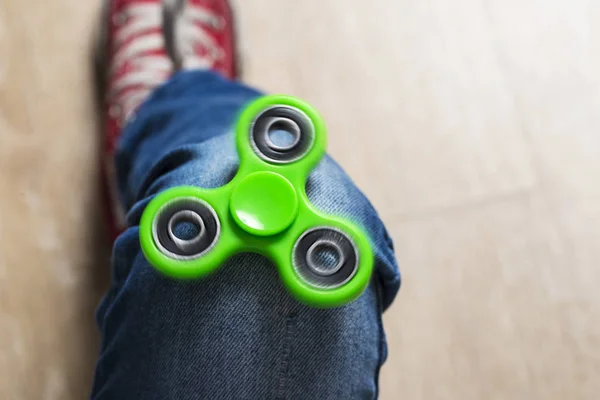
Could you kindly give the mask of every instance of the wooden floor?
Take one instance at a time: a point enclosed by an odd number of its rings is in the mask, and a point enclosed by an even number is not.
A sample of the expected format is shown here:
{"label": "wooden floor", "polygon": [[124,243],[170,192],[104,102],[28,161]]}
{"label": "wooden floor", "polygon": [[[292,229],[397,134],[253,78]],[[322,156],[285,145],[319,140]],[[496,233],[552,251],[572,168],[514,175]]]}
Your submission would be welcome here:
{"label": "wooden floor", "polygon": [[[330,127],[331,151],[378,207],[395,240],[405,283],[396,303],[385,315],[390,356],[380,375],[382,399],[597,399],[600,388],[600,14],[600,3],[589,0],[380,0],[367,2],[355,0],[236,0],[245,81],[264,89],[301,96],[322,111]],[[98,341],[92,313],[107,279],[96,188],[98,143],[92,102],[88,52],[97,3],[78,0],[0,0],[0,398],[7,400],[74,400],[86,397]]]}

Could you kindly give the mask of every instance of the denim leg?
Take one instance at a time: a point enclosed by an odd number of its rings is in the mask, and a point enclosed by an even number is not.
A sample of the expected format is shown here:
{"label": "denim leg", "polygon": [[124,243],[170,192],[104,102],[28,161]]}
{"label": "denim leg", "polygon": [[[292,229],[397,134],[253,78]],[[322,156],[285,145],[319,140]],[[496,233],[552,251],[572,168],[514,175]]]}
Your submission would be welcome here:
{"label": "denim leg", "polygon": [[216,187],[223,185],[234,175],[238,162],[231,128],[241,108],[260,93],[209,72],[185,72],[177,75],[153,94],[124,132],[116,159],[122,200],[128,210],[128,228],[115,243],[112,261],[112,284],[97,311],[97,321],[102,334],[102,344],[91,397],[96,400],[121,399],[167,400],[198,399],[371,399],[377,396],[378,371],[387,355],[380,314],[393,300],[400,283],[391,241],[373,207],[334,161],[326,157],[311,175],[307,187],[309,198],[320,209],[348,217],[365,227],[375,246],[376,271],[368,289],[356,302],[334,309],[314,309],[299,303],[287,293],[272,263],[258,255],[240,254],[229,261],[210,277],[189,282],[177,281],[161,275],[146,262],[137,239],[139,220],[145,206],[155,194],[168,188],[181,185]]}

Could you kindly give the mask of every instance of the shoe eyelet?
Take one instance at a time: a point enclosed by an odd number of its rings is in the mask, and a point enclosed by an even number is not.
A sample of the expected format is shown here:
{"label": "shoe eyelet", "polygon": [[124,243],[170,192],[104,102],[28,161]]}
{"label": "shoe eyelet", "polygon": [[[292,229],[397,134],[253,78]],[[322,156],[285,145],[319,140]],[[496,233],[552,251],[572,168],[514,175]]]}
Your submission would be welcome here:
{"label": "shoe eyelet", "polygon": [[119,12],[115,14],[114,14],[112,19],[115,26],[120,27],[124,25],[128,22],[129,16],[124,12]]}
{"label": "shoe eyelet", "polygon": [[210,26],[215,30],[222,30],[225,28],[226,24],[225,18],[221,16],[217,16],[212,19],[211,18]]}

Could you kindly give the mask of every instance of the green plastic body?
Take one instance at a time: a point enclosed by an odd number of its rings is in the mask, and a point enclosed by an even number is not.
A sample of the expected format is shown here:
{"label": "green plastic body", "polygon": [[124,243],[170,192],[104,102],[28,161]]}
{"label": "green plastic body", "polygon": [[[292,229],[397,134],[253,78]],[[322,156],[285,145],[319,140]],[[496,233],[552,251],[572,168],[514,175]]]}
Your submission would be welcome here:
{"label": "green plastic body", "polygon": [[[282,281],[292,295],[300,301],[315,307],[334,307],[346,304],[357,298],[367,286],[373,269],[373,254],[370,242],[364,231],[352,222],[340,217],[326,214],[314,208],[306,195],[305,186],[310,172],[324,155],[327,147],[327,133],[323,119],[311,106],[296,98],[285,96],[264,96],[250,103],[241,113],[236,126],[236,143],[240,161],[240,167],[235,177],[225,186],[213,189],[185,186],[172,188],[158,194],[147,206],[142,216],[140,226],[140,241],[143,252],[150,264],[163,273],[174,278],[191,279],[202,277],[214,272],[235,253],[246,252],[259,253],[271,260],[278,269]],[[200,199],[213,207],[220,221],[220,237],[214,246],[205,254],[197,259],[187,260],[174,259],[162,253],[154,241],[152,232],[153,222],[161,208],[169,202],[182,197]],[[329,289],[314,286],[302,279],[293,267],[293,248],[296,241],[305,231],[318,227],[329,227],[337,229],[349,236],[358,252],[358,268],[353,277],[341,286]],[[297,108],[306,114],[314,124],[314,141],[308,153],[298,160],[287,164],[276,164],[265,161],[254,152],[250,139],[250,132],[253,121],[265,108],[274,105],[283,105]]]}

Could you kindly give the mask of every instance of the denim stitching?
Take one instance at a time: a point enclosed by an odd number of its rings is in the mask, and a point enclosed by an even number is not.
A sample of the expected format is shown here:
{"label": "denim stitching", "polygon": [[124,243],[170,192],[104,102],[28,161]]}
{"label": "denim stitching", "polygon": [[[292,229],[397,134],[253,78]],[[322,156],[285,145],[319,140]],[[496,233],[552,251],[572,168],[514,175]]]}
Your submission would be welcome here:
{"label": "denim stitching", "polygon": [[379,334],[378,364],[377,365],[374,378],[375,382],[375,392],[374,399],[377,399],[379,394],[379,381],[380,371],[386,357],[385,350],[386,343],[382,317],[383,309],[383,294],[381,286],[376,280],[374,283],[376,294],[376,301],[378,310],[377,313],[377,322]]}
{"label": "denim stitching", "polygon": [[296,328],[297,317],[296,313],[292,313],[286,318],[285,335],[282,346],[277,376],[278,381],[276,394],[275,398],[278,400],[285,399],[286,384],[288,380],[291,351],[291,344]]}

